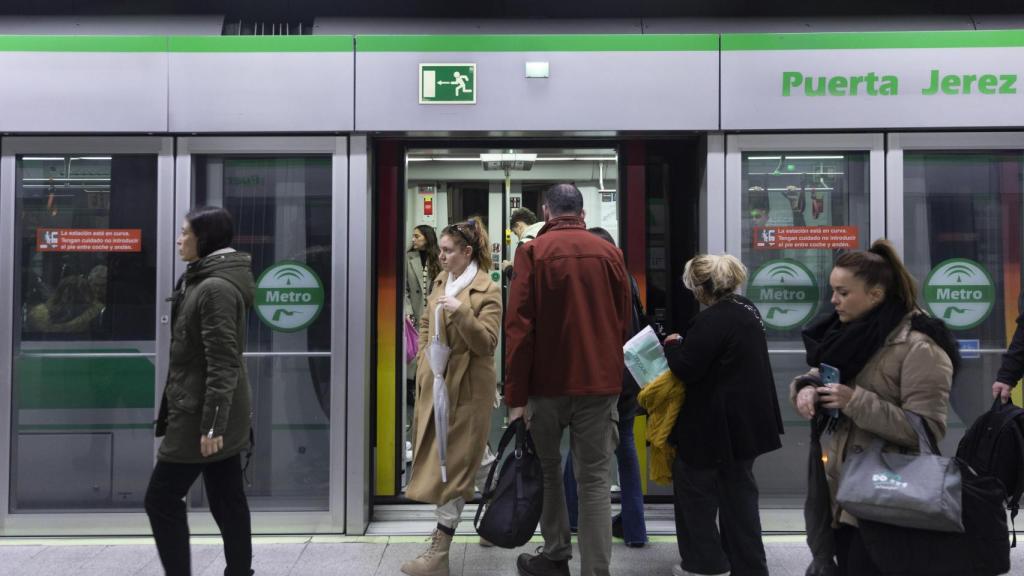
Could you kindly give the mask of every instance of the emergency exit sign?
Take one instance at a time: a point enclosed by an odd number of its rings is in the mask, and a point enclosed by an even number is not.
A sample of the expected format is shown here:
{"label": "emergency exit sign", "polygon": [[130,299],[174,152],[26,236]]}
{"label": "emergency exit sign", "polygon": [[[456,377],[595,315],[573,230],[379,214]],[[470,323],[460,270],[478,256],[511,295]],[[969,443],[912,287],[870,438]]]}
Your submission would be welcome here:
{"label": "emergency exit sign", "polygon": [[419,104],[476,104],[476,65],[471,63],[467,64],[440,64],[420,63],[419,68]]}

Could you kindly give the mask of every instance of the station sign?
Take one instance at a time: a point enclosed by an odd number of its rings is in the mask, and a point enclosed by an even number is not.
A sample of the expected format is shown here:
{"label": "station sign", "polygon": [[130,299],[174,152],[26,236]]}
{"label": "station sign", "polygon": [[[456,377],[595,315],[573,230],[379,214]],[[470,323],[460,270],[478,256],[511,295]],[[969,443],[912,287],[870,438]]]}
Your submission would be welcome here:
{"label": "station sign", "polygon": [[271,266],[262,273],[257,281],[255,308],[261,321],[275,331],[286,332],[294,332],[304,329],[316,319],[323,308],[324,300],[324,291],[322,282],[314,271],[304,264],[293,261],[282,261]]}
{"label": "station sign", "polygon": [[942,319],[952,330],[964,330],[972,328],[982,323],[994,309],[995,295],[994,282],[986,269],[979,263],[965,258],[955,258],[941,262],[930,271],[924,285],[924,300],[930,312],[936,317]]}
{"label": "station sign", "polygon": [[815,315],[819,302],[819,290],[814,274],[800,262],[790,259],[770,260],[758,268],[751,277],[746,295],[758,308],[766,327],[778,330],[790,330],[801,326]]}
{"label": "station sign", "polygon": [[90,252],[103,253],[112,252],[125,253],[142,252],[142,238],[141,229],[79,229],[57,228],[38,228],[36,232],[36,251],[41,252]]}
{"label": "station sign", "polygon": [[817,250],[856,249],[859,245],[858,227],[854,226],[776,226],[774,227],[754,227],[752,245],[754,250]]}
{"label": "station sign", "polygon": [[476,64],[471,63],[463,64],[436,64],[420,63],[419,68],[419,104],[476,104]]}
{"label": "station sign", "polygon": [[961,31],[871,32],[786,34],[768,33],[721,35],[721,130],[833,129],[995,127],[1024,124],[1022,70],[1019,64],[1024,56],[1024,30],[969,30]]}

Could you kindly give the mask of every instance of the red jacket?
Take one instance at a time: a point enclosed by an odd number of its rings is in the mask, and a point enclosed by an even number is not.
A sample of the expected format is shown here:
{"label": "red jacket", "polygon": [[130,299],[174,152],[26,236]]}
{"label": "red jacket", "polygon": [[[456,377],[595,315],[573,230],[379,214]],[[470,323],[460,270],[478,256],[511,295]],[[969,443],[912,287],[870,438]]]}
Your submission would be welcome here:
{"label": "red jacket", "polygon": [[507,367],[504,391],[506,403],[511,407],[525,406],[529,396],[565,396],[616,395],[621,392],[624,365],[622,347],[631,324],[630,283],[621,252],[614,245],[587,231],[581,217],[561,216],[548,221],[535,240],[520,247],[516,255],[505,322]]}

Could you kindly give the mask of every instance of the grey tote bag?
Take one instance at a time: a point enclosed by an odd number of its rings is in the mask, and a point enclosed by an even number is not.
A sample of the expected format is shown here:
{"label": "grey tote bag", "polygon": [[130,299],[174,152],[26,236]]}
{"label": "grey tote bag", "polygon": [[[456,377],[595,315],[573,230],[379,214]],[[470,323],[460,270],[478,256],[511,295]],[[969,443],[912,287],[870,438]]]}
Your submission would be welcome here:
{"label": "grey tote bag", "polygon": [[863,453],[849,455],[844,465],[836,498],[840,506],[855,517],[897,526],[945,532],[963,532],[960,470],[953,459],[942,457],[919,415],[905,411],[906,417],[918,434],[920,454],[905,454],[897,452],[883,452],[884,441],[877,436]]}

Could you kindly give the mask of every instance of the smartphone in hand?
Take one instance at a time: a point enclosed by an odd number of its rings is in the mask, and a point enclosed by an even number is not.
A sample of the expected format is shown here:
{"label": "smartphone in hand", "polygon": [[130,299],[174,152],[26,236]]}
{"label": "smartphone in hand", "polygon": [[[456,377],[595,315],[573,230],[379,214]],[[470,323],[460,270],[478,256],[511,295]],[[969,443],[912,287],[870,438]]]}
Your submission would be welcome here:
{"label": "smartphone in hand", "polygon": [[[819,371],[822,383],[826,386],[830,386],[840,383],[840,371],[835,367],[825,363],[821,363],[819,367]],[[831,418],[838,418],[839,414],[838,409],[828,409],[827,412]]]}

